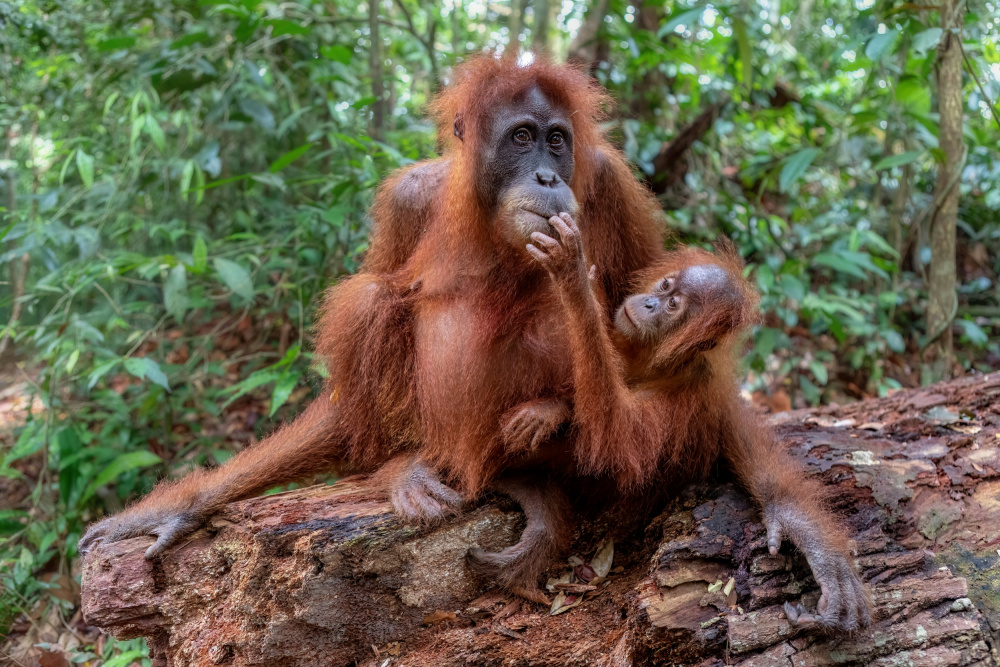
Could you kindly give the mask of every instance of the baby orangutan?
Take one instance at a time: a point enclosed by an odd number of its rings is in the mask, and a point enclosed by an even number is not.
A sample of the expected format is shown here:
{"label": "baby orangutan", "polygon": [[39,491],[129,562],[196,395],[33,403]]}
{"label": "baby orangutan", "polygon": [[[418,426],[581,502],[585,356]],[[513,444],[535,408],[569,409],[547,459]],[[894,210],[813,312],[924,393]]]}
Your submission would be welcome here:
{"label": "baby orangutan", "polygon": [[817,612],[786,603],[787,618],[795,626],[815,625],[851,631],[871,624],[868,593],[855,569],[848,540],[841,526],[823,509],[821,486],[804,475],[758,416],[739,396],[736,354],[745,334],[756,318],[756,297],[742,274],[742,263],[731,249],[715,254],[692,248],[679,248],[637,277],[642,292],[627,298],[616,314],[612,333],[592,286],[578,228],[570,215],[564,213],[549,219],[558,241],[537,231],[527,251],[546,268],[555,283],[565,314],[574,367],[573,442],[576,474],[611,475],[623,491],[634,492],[656,485],[664,487],[705,476],[721,459],[761,507],[770,553],[775,556],[786,537],[804,554],[821,591]]}

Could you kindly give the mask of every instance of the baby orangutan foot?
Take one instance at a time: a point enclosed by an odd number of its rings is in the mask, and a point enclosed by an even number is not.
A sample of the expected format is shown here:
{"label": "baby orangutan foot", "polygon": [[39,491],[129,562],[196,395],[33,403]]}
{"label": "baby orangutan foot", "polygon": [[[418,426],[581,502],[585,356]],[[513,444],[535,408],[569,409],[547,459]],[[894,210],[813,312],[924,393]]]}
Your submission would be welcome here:
{"label": "baby orangutan foot", "polygon": [[501,428],[506,451],[510,453],[532,452],[561,426],[570,420],[570,407],[565,399],[548,398],[530,401],[514,407],[501,417]]}
{"label": "baby orangutan foot", "polygon": [[376,473],[375,479],[387,487],[390,501],[397,516],[407,523],[433,525],[458,512],[464,502],[461,494],[442,483],[436,471],[415,456],[405,455],[392,460]]}
{"label": "baby orangutan foot", "polygon": [[784,535],[789,536],[793,542],[804,554],[821,591],[816,612],[809,612],[799,603],[794,605],[785,602],[784,611],[791,625],[798,627],[815,627],[852,632],[871,625],[871,605],[867,590],[854,566],[846,540],[841,540],[837,530],[827,524],[829,520],[823,515],[815,515],[788,505],[775,505],[765,508],[765,522],[770,553],[776,556]]}

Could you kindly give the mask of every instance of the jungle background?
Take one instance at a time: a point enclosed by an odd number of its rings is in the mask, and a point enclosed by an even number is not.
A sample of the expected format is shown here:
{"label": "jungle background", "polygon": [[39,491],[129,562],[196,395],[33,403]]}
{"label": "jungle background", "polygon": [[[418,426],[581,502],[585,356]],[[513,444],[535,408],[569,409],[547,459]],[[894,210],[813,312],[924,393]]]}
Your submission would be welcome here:
{"label": "jungle background", "polygon": [[1000,124],[993,105],[1000,92],[1000,9],[990,1],[912,3],[893,0],[746,0],[731,2],[573,0],[259,2],[255,0],[0,0],[0,639],[0,660],[22,665],[149,665],[141,640],[119,643],[86,626],[79,614],[77,541],[86,524],[194,465],[216,465],[302,408],[316,385],[309,333],[320,292],[357,268],[366,248],[369,204],[380,178],[436,152],[425,103],[469,53],[542,50],[582,62],[615,97],[606,128],[659,198],[678,240],[707,245],[722,235],[736,241],[763,296],[764,321],[748,347],[746,392],[764,411],[872,397],[941,378],[1000,368],[1000,154]]}

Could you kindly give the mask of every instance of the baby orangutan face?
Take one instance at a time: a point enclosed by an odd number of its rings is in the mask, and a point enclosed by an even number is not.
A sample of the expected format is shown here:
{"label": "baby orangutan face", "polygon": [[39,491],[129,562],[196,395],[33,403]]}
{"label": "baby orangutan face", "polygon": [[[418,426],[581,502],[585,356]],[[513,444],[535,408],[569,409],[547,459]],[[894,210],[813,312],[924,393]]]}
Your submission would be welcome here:
{"label": "baby orangutan face", "polygon": [[739,296],[728,274],[722,267],[712,264],[700,264],[667,274],[648,288],[646,292],[629,297],[618,310],[615,319],[615,327],[628,340],[646,345],[655,346],[684,322],[698,315],[704,307],[713,307],[731,302]]}

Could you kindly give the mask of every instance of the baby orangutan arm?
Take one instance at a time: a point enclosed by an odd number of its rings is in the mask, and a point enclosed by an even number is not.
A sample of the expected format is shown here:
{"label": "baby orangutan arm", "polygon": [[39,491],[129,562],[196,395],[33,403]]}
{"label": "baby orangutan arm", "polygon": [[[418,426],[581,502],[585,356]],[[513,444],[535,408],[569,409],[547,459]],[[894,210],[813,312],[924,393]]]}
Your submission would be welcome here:
{"label": "baby orangutan arm", "polygon": [[785,603],[786,616],[793,626],[817,626],[848,631],[853,631],[871,625],[871,604],[867,591],[854,566],[850,544],[843,529],[822,506],[822,489],[820,484],[804,477],[803,472],[787,454],[758,416],[744,403],[741,414],[728,426],[731,431],[726,438],[726,455],[736,475],[761,506],[770,555],[776,555],[784,538],[788,538],[804,555],[822,592],[815,613],[806,611],[801,604]]}
{"label": "baby orangutan arm", "polygon": [[592,272],[584,255],[580,234],[575,222],[567,212],[549,220],[559,237],[558,241],[539,232],[532,235],[533,245],[527,245],[528,252],[546,268],[556,285],[564,306],[573,358],[574,394],[573,417],[577,429],[576,458],[582,472],[590,474],[611,473],[624,487],[639,486],[654,474],[666,435],[658,408],[660,396],[653,392],[636,393],[626,383],[622,359],[608,333],[608,321],[591,285]]}

